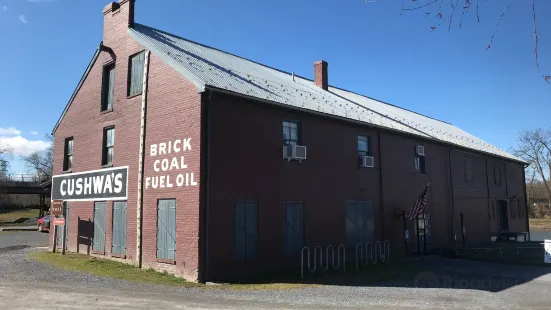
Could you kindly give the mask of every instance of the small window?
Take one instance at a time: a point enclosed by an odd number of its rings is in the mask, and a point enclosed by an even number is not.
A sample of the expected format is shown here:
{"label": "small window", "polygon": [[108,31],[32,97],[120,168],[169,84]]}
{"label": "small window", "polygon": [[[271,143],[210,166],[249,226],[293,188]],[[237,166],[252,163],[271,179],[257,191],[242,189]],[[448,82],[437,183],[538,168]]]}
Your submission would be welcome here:
{"label": "small window", "polygon": [[290,256],[300,254],[301,251],[304,245],[303,214],[303,207],[302,203],[298,202],[286,202],[285,205],[285,247],[286,255]]}
{"label": "small window", "polygon": [[73,136],[69,138],[65,139],[65,148],[64,155],[63,170],[66,171],[70,171],[72,170],[73,150]]}
{"label": "small window", "polygon": [[370,140],[370,136],[366,135],[358,135],[357,141],[358,145],[358,156],[371,156],[371,152],[370,147],[371,145]]}
{"label": "small window", "polygon": [[473,181],[472,168],[472,162],[470,158],[466,158],[465,161],[465,179],[468,183],[469,182]]}
{"label": "small window", "polygon": [[494,172],[495,184],[497,185],[501,185],[501,167],[497,166],[494,167]]}
{"label": "small window", "polygon": [[114,142],[115,128],[113,127],[108,127],[110,128],[105,128],[103,132],[103,139],[102,162],[102,166],[112,166],[113,164],[114,152],[113,147],[114,149]]}
{"label": "small window", "polygon": [[424,146],[423,149],[423,153],[419,155],[419,146],[422,146],[420,145],[416,145],[414,149],[415,155],[414,159],[415,169],[416,173],[422,174],[426,174],[426,161],[424,151]]}
{"label": "small window", "polygon": [[299,145],[300,143],[300,129],[299,122],[293,121],[283,121],[283,141],[284,145]]}
{"label": "small window", "polygon": [[145,52],[141,52],[134,55],[129,58],[128,86],[128,90],[127,95],[132,96],[138,95],[142,93],[143,83],[144,66],[145,58]]}
{"label": "small window", "polygon": [[115,64],[111,64],[103,67],[102,88],[101,111],[105,111],[113,109],[114,94],[114,90],[115,68]]}
{"label": "small window", "polygon": [[256,259],[256,254],[258,227],[257,204],[254,202],[238,202],[234,204],[234,259],[237,261],[250,261]]}

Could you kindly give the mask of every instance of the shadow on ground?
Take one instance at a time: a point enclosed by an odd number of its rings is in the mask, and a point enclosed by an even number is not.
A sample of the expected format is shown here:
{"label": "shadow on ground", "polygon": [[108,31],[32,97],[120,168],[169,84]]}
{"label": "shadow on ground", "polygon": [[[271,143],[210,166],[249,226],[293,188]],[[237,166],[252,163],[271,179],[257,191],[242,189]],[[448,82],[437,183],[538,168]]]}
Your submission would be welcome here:
{"label": "shadow on ground", "polygon": [[311,274],[305,267],[303,280],[300,278],[301,270],[291,272],[272,274],[263,274],[228,282],[232,283],[248,284],[271,283],[296,283],[343,286],[424,288],[463,289],[479,290],[491,292],[497,292],[532,281],[538,278],[551,274],[551,266],[516,265],[496,262],[489,262],[447,258],[431,257],[412,262],[390,263],[356,267],[355,263],[347,265],[346,269],[321,271]]}

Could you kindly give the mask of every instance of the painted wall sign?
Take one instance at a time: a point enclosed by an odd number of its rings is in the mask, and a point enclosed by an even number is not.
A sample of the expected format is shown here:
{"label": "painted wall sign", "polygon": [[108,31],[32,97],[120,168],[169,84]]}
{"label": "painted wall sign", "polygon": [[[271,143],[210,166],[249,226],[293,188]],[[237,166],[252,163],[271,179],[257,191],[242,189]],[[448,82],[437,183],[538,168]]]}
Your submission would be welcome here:
{"label": "painted wall sign", "polygon": [[[149,152],[150,157],[154,158],[153,163],[153,167],[154,175],[145,177],[145,189],[157,189],[178,187],[197,186],[198,184],[194,172],[190,172],[186,163],[184,153],[188,152],[192,150],[191,142],[191,138],[177,139],[173,141],[164,142],[150,145]],[[174,171],[180,172],[174,176]]]}
{"label": "painted wall sign", "polygon": [[73,173],[54,176],[52,179],[52,200],[60,200],[71,201],[86,200],[90,201],[99,200],[127,200],[128,171],[128,167],[116,167],[77,173]]}

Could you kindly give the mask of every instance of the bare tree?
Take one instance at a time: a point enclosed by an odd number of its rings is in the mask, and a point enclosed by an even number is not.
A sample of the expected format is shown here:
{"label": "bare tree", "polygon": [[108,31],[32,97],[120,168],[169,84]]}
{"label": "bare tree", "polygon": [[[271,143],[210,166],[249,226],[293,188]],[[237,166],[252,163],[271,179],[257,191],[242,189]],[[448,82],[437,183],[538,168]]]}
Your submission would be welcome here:
{"label": "bare tree", "polygon": [[28,169],[34,173],[43,180],[52,178],[53,166],[53,160],[54,150],[53,143],[54,139],[52,135],[46,135],[47,140],[51,143],[49,148],[41,152],[36,152],[28,156],[22,157]]}
{"label": "bare tree", "polygon": [[[427,0],[420,4],[418,0],[401,0],[400,16],[406,12],[421,10],[426,18],[435,17],[435,23],[430,27],[430,31],[434,31],[442,27],[442,25],[446,26],[449,32],[453,25],[460,29],[463,23],[464,16],[475,11],[477,22],[480,22],[480,7],[489,1],[473,0],[452,0],[448,1],[440,0]],[[528,1],[519,1],[517,5],[531,5],[532,13],[534,45],[535,64],[538,71],[548,84],[551,82],[551,76],[543,74],[539,61],[539,39],[537,25],[537,13],[536,0],[530,0]],[[497,31],[505,15],[517,2],[516,0],[509,0],[502,11],[487,45],[486,50],[490,49]],[[368,3],[373,1],[366,0]]]}
{"label": "bare tree", "polygon": [[533,170],[533,183],[536,176],[541,180],[546,191],[550,201],[551,201],[551,185],[548,179],[547,174],[551,175],[551,130],[536,129],[531,131],[524,131],[519,134],[517,147],[513,149],[514,154],[530,163]]}

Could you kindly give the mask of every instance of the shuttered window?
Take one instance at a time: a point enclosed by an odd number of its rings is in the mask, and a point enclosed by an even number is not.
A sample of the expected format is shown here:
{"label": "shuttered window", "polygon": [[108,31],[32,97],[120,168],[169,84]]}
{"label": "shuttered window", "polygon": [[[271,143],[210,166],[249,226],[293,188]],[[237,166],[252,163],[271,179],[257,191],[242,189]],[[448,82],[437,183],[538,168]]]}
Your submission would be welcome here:
{"label": "shuttered window", "polygon": [[176,242],[176,199],[158,199],[157,222],[157,258],[160,259],[173,261],[175,260]]}
{"label": "shuttered window", "polygon": [[365,244],[373,241],[374,231],[373,208],[373,203],[370,201],[346,201],[346,224],[347,246],[350,248],[355,248],[357,244]]}
{"label": "shuttered window", "polygon": [[112,246],[111,253],[119,255],[126,255],[126,232],[127,210],[127,201],[118,201],[113,203],[112,230]]}
{"label": "shuttered window", "polygon": [[256,259],[256,251],[258,235],[258,227],[257,204],[254,202],[238,202],[234,204],[234,259],[238,261],[248,261]]}
{"label": "shuttered window", "polygon": [[103,69],[102,86],[101,111],[111,110],[113,108],[114,94],[114,90],[115,68],[115,64],[105,66]]}
{"label": "shuttered window", "polygon": [[145,52],[141,52],[137,54],[130,57],[129,65],[128,82],[128,96],[133,96],[138,95],[142,93],[143,83],[143,79],[145,56]]}
{"label": "shuttered window", "polygon": [[93,250],[98,253],[105,253],[105,243],[106,235],[105,231],[106,217],[105,219],[106,202],[94,202],[94,233],[93,246]]}
{"label": "shuttered window", "polygon": [[294,255],[300,253],[302,248],[304,245],[303,213],[303,207],[302,203],[290,202],[285,203],[285,250],[287,255]]}

